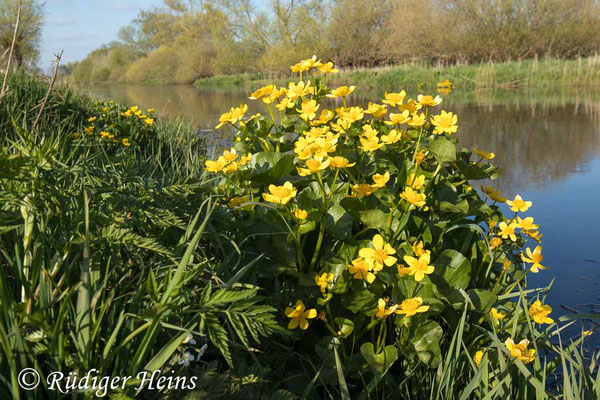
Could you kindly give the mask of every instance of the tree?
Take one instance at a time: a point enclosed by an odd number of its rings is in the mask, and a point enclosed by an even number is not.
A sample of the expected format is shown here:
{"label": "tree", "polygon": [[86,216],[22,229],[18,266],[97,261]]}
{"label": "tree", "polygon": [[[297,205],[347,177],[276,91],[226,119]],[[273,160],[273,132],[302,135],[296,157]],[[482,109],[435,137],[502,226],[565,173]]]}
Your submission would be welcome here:
{"label": "tree", "polygon": [[4,54],[11,46],[20,5],[21,5],[19,26],[13,51],[13,60],[17,68],[21,67],[26,62],[32,64],[36,62],[39,54],[39,48],[41,36],[41,31],[43,23],[43,6],[36,0],[0,0],[0,55]]}

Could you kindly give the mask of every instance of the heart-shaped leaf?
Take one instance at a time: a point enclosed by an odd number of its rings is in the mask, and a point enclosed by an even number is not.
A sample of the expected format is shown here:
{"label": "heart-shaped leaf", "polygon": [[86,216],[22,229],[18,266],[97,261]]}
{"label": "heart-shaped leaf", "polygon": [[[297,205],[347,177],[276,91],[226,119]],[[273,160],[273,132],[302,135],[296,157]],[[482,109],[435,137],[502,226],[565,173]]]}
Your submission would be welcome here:
{"label": "heart-shaped leaf", "polygon": [[369,342],[370,343],[365,343],[361,346],[360,351],[374,373],[379,377],[384,375],[398,358],[398,351],[396,347],[392,345],[385,346],[385,348],[379,353],[375,353],[373,344]]}

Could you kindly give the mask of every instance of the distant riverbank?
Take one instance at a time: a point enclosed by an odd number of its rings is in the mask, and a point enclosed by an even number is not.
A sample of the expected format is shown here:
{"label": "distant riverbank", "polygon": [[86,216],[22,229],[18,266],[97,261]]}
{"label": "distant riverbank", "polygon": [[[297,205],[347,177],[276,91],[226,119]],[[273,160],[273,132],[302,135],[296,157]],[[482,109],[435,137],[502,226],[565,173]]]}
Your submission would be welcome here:
{"label": "distant riverbank", "polygon": [[[333,85],[355,84],[364,88],[391,89],[403,88],[410,89],[422,88],[429,91],[434,90],[439,82],[449,80],[455,88],[477,89],[482,88],[500,88],[504,89],[600,86],[600,56],[570,60],[552,59],[518,61],[499,63],[485,63],[464,65],[436,66],[415,62],[399,65],[366,69],[347,69],[331,77]],[[210,77],[197,80],[193,86],[209,89],[246,86],[258,86],[269,83],[285,84],[293,78],[272,77],[262,74],[240,74]]]}

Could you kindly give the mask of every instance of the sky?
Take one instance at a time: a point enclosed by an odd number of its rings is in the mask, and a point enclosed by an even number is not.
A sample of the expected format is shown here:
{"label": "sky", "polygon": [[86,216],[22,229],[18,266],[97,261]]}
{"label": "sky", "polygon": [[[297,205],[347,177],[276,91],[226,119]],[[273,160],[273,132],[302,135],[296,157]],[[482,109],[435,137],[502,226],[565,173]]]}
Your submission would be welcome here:
{"label": "sky", "polygon": [[61,63],[81,60],[89,53],[103,44],[116,40],[119,29],[127,24],[136,17],[141,9],[148,9],[162,4],[162,0],[129,0],[125,1],[115,0],[45,0],[45,22],[43,30],[39,66],[44,69],[49,67],[55,53],[64,50]]}

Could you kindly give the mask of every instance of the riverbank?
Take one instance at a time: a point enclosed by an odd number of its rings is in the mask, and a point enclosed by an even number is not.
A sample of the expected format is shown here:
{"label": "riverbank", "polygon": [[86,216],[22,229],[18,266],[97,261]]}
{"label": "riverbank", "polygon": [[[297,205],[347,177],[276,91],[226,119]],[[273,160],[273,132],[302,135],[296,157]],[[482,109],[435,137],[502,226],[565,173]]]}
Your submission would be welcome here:
{"label": "riverbank", "polygon": [[[586,58],[580,58],[572,60],[550,59],[537,60],[539,59],[499,63],[485,63],[465,65],[439,66],[414,62],[385,67],[343,70],[332,78],[332,85],[347,85],[351,84],[374,89],[392,89],[400,87],[411,89],[421,87],[425,90],[435,90],[439,82],[449,80],[455,88],[469,89],[492,88],[512,89],[527,88],[552,88],[582,86],[600,86],[600,56]],[[272,79],[259,74],[239,74],[199,79],[193,85],[198,88],[209,89],[245,86],[258,86],[271,82],[283,85],[293,79],[282,77]]]}

